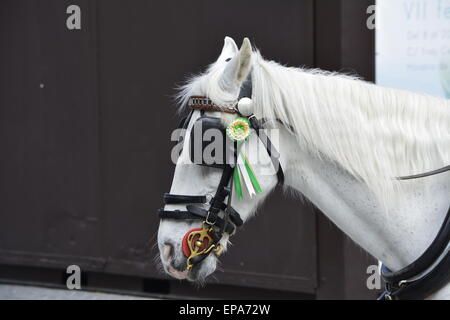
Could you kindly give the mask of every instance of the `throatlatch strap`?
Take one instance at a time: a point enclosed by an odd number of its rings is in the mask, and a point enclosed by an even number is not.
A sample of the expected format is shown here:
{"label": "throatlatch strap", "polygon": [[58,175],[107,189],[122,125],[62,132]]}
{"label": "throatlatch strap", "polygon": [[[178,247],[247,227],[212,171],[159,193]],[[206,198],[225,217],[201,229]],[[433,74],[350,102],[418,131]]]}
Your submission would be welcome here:
{"label": "throatlatch strap", "polygon": [[284,182],[284,173],[280,164],[279,160],[280,154],[272,144],[270,140],[264,132],[260,128],[259,122],[256,117],[252,116],[249,119],[251,125],[260,139],[267,151],[277,172],[278,184],[283,186]]}

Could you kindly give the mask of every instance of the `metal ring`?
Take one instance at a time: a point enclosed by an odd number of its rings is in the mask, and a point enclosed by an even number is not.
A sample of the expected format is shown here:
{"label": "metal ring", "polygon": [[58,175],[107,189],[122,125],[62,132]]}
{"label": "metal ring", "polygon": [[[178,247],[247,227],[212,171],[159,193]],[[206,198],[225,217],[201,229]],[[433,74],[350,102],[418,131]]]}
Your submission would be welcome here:
{"label": "metal ring", "polygon": [[212,211],[208,211],[208,213],[204,222],[211,226],[214,226],[216,222],[214,221],[215,222],[211,222],[209,221],[210,213]]}
{"label": "metal ring", "polygon": [[398,286],[401,287],[403,287],[408,284],[408,280],[402,280],[398,282]]}

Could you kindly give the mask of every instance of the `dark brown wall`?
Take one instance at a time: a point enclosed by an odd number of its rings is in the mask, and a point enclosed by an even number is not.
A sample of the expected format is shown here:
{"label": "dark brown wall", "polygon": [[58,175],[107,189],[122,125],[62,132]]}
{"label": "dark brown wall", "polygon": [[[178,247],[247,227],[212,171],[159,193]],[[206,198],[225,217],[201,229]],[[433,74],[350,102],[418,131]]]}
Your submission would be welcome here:
{"label": "dark brown wall", "polygon": [[[2,155],[0,162],[0,264],[62,268],[72,263],[81,265],[83,270],[151,278],[166,278],[157,271],[153,260],[158,222],[155,211],[161,204],[161,194],[169,190],[173,168],[170,159],[170,133],[178,121],[172,101],[175,85],[181,83],[188,74],[199,72],[216,59],[226,34],[240,42],[245,35],[269,58],[291,65],[317,66],[333,70],[351,68],[372,80],[372,34],[360,31],[365,1],[353,1],[355,6],[339,1],[206,1],[118,1],[113,0],[81,1],[9,1],[0,3],[0,99],[1,123],[0,148]],[[366,262],[354,249],[349,248],[344,236],[319,213],[315,215],[312,208],[285,198],[278,192],[272,196],[256,218],[250,221],[233,240],[235,244],[223,259],[224,272],[217,274],[214,282],[252,287],[266,288],[316,294],[322,298],[365,297],[368,293],[350,275],[356,272],[359,282]],[[68,31],[65,25],[65,10],[69,4],[79,4],[82,10],[82,30]],[[276,239],[287,235],[295,246],[281,247]],[[356,49],[350,44],[363,43]]]}
{"label": "dark brown wall", "polygon": [[23,252],[24,256],[31,254],[63,253],[67,255],[96,255],[101,249],[96,237],[101,231],[102,222],[99,213],[99,152],[97,68],[96,52],[95,5],[89,1],[80,2],[85,8],[84,18],[86,29],[81,32],[69,32],[65,27],[65,11],[64,2],[52,1],[3,1],[0,5],[0,39],[1,43],[0,58],[1,81],[0,96],[1,127],[0,144],[0,201],[1,205],[0,248],[3,252]]}
{"label": "dark brown wall", "polygon": [[[323,69],[356,74],[369,81],[374,81],[375,75],[374,60],[374,31],[367,29],[366,22],[369,17],[366,13],[367,7],[374,4],[375,0],[315,0],[315,36],[314,40],[315,46],[315,66]],[[317,293],[318,299],[333,299],[337,297],[349,299],[372,299],[377,296],[377,292],[368,290],[365,285],[368,276],[366,272],[368,266],[378,263],[349,239],[322,214],[318,212],[318,223],[317,232],[318,236],[319,286]]]}

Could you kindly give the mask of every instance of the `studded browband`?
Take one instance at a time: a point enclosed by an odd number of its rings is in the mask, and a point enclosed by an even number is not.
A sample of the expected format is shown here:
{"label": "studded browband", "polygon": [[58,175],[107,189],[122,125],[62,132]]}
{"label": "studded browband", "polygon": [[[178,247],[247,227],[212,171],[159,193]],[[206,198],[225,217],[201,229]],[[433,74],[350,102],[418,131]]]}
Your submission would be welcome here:
{"label": "studded browband", "polygon": [[193,96],[189,98],[188,102],[188,106],[192,109],[208,111],[216,111],[234,114],[238,113],[238,112],[235,108],[237,102],[235,102],[229,105],[225,106],[219,106],[213,103],[211,99],[206,97],[200,96]]}

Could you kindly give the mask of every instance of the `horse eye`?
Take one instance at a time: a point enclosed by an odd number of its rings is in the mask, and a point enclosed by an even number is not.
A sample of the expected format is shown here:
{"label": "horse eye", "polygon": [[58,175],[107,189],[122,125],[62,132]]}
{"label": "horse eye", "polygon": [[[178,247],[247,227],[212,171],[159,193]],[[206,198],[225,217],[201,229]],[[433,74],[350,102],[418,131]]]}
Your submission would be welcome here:
{"label": "horse eye", "polygon": [[225,61],[227,62],[231,60],[231,58],[227,58]]}

